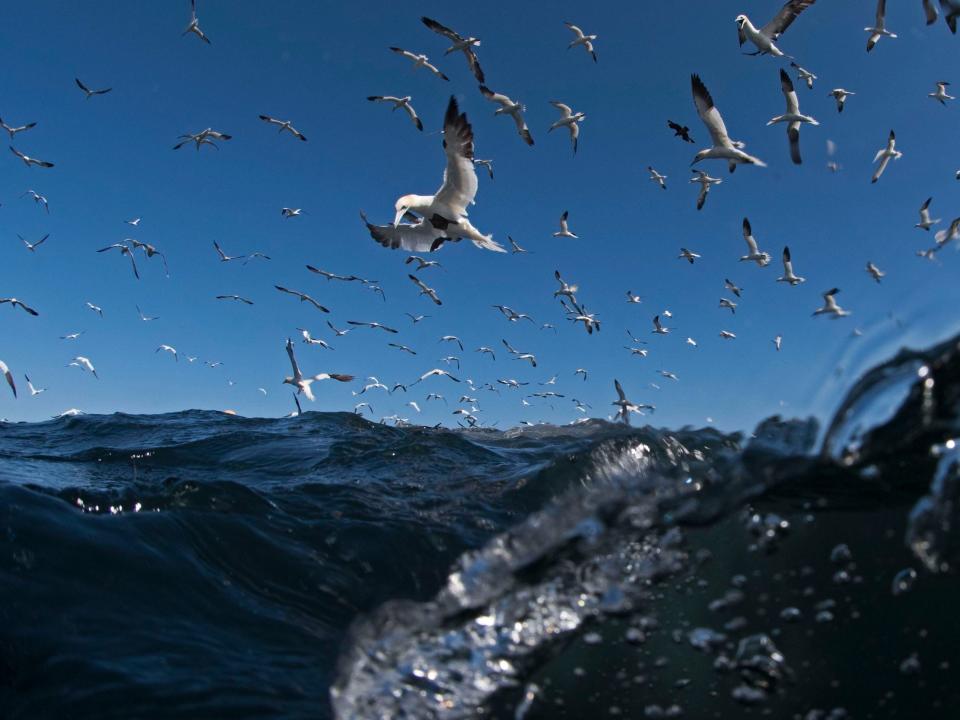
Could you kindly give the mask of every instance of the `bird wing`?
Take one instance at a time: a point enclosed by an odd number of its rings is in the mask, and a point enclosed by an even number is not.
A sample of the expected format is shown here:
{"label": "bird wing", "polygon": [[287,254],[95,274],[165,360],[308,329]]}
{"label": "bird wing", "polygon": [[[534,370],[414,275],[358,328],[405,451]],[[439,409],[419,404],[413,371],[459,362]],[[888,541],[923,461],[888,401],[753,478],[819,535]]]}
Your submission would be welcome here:
{"label": "bird wing", "polygon": [[732,147],[732,145],[723,120],[709,92],[698,75],[691,75],[693,97],[698,114],[708,131],[714,146]]}
{"label": "bird wing", "polygon": [[785,276],[789,276],[793,274],[791,254],[788,246],[785,246],[782,255],[782,259],[784,270]]}
{"label": "bird wing", "polygon": [[[435,201],[447,206],[463,215],[468,205],[472,203],[478,188],[478,181],[473,161],[474,157],[473,136],[472,128],[465,114],[460,112],[455,97],[451,96],[444,120],[444,139],[443,143],[447,159],[443,183],[435,196]],[[445,218],[452,222],[458,222],[459,218]]]}
{"label": "bird wing", "polygon": [[800,136],[800,124],[797,120],[788,124],[787,132],[790,148],[791,159],[794,164],[802,164],[802,158],[800,152],[799,138]]}
{"label": "bird wing", "polygon": [[927,25],[933,24],[938,19],[938,11],[932,0],[923,0],[923,6]]}
{"label": "bird wing", "polygon": [[573,113],[572,108],[564,103],[557,101],[549,101],[551,105],[558,109],[561,113],[561,119],[572,117]]}
{"label": "bird wing", "polygon": [[431,288],[427,286],[415,276],[411,274],[408,274],[409,279],[414,282],[422,292],[426,293],[431,292]]}
{"label": "bird wing", "polygon": [[0,361],[0,371],[3,374],[15,397],[17,396],[17,392],[13,376],[6,364],[2,361]]}
{"label": "bird wing", "polygon": [[890,160],[890,155],[883,155],[878,166],[875,171],[872,177],[872,181],[873,183],[877,182],[885,170]]}
{"label": "bird wing", "polygon": [[626,397],[619,380],[615,379],[615,389],[617,393],[620,402],[626,402]]}
{"label": "bird wing", "polygon": [[369,231],[372,238],[385,247],[414,252],[431,252],[438,240],[446,239],[443,233],[426,220],[421,220],[414,224],[402,224],[396,227],[392,225],[374,225],[368,222],[365,214],[361,212],[361,216]]}
{"label": "bird wing", "polygon": [[513,101],[506,95],[493,91],[484,85],[480,85],[479,89],[482,95],[489,100],[504,106],[513,104]]}
{"label": "bird wing", "polygon": [[780,73],[781,90],[786,100],[786,114],[799,114],[799,101],[792,81],[786,71],[781,68]]}
{"label": "bird wing", "polygon": [[584,32],[577,26],[569,22],[565,22],[564,25],[566,26],[573,32],[577,39],[581,39],[585,36]]}
{"label": "bird wing", "polygon": [[451,29],[432,19],[427,17],[421,17],[421,21],[426,27],[435,32],[446,37],[454,42],[461,42],[465,39],[456,32]]}
{"label": "bird wing", "polygon": [[885,18],[885,14],[886,0],[878,0],[876,11],[875,22],[875,28],[884,28]]}
{"label": "bird wing", "polygon": [[286,345],[286,350],[290,360],[292,368],[293,376],[295,380],[302,378],[302,374],[297,363],[294,350],[294,345],[291,339],[288,338]]}
{"label": "bird wing", "polygon": [[752,235],[752,229],[748,219],[744,217],[743,226],[743,235],[748,247],[749,253],[755,255],[759,253],[758,243]]}
{"label": "bird wing", "polygon": [[90,93],[91,92],[79,78],[75,78],[75,81],[77,85],[80,89],[86,93]]}
{"label": "bird wing", "polygon": [[[761,32],[769,38],[775,40],[786,30],[801,13],[816,2],[816,0],[788,0],[773,19],[763,26]],[[886,0],[879,0],[882,3]]]}

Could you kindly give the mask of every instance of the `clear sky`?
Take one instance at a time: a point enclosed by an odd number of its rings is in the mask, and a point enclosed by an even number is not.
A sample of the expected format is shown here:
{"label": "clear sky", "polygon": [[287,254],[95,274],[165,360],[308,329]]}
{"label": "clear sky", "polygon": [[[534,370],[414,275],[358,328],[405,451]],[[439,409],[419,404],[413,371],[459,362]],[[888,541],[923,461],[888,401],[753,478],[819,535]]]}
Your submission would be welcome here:
{"label": "clear sky", "polygon": [[[16,375],[21,398],[0,391],[0,417],[39,421],[74,406],[88,412],[164,412],[190,408],[233,409],[242,414],[276,416],[293,409],[284,343],[301,326],[334,345],[333,351],[297,344],[303,371],[354,373],[356,384],[321,383],[309,410],[351,410],[363,377],[408,383],[452,353],[463,358],[457,376],[481,383],[509,377],[532,383],[522,390],[478,391],[482,420],[505,428],[522,420],[566,422],[578,417],[570,397],[593,405],[592,415],[607,416],[617,376],[633,400],[657,404],[656,424],[748,428],[768,414],[827,414],[856,374],[904,344],[923,345],[957,331],[957,255],[950,247],[934,263],[914,256],[934,239],[913,226],[924,198],[946,225],[960,210],[958,104],[943,107],[926,96],[937,80],[956,80],[958,42],[942,22],[926,28],[919,1],[893,3],[886,21],[899,39],[885,39],[867,56],[863,27],[873,22],[873,0],[817,3],[788,30],[779,45],[819,77],[812,91],[797,83],[802,109],[822,122],[801,132],[804,165],[791,165],[784,127],[765,124],[784,110],[776,59],[741,55],[734,18],[742,10],[762,25],[779,9],[780,2],[592,3],[350,3],[199,0],[200,23],[213,44],[180,35],[189,18],[189,2],[14,3],[7,7],[1,31],[0,116],[9,124],[39,123],[13,142],[21,151],[57,163],[54,169],[27,168],[5,149],[0,180],[0,296],[17,296],[41,311],[38,318],[0,305],[1,357]],[[406,253],[384,249],[369,238],[357,214],[362,207],[374,222],[388,223],[399,194],[434,192],[444,164],[438,131],[449,95],[455,94],[474,127],[477,157],[494,159],[495,181],[482,171],[472,222],[505,244],[508,233],[531,253],[499,256],[460,242],[434,254],[444,267],[420,273],[445,301],[438,309],[407,280]],[[715,161],[704,168],[723,179],[698,214],[688,168],[696,150],[708,145],[690,95],[690,73],[702,75],[731,131],[770,167],[741,167],[732,177]],[[460,55],[443,56],[446,42],[419,23],[422,14],[483,40],[478,52],[489,86],[524,102],[536,146],[524,146],[508,118],[494,117]],[[396,413],[423,424],[449,423],[465,385],[434,377],[405,394],[366,393],[377,417]],[[553,294],[555,269],[580,286],[579,299],[600,316],[603,332],[590,336],[566,320]],[[171,272],[138,254],[139,282],[121,255],[94,251],[128,236],[154,244],[167,255]],[[556,116],[551,98],[587,113],[575,158],[565,132],[545,132]],[[170,150],[178,135],[210,127],[234,135],[219,148]],[[369,94],[411,95],[426,128],[420,134],[403,114],[365,100]],[[775,260],[767,269],[741,262],[743,216]],[[871,186],[872,159],[892,127],[904,156]],[[306,271],[305,264],[380,280],[388,301],[354,283],[329,282]],[[452,80],[444,82],[386,50],[392,44],[427,54]],[[849,319],[810,318],[824,290],[836,285]],[[582,49],[568,50],[567,19],[598,35],[596,65]],[[373,319],[401,329],[398,337],[360,328],[336,339],[325,324]],[[793,288],[775,282],[784,243],[807,284]],[[521,406],[521,398],[555,374],[562,399]],[[302,290],[331,308],[329,317],[272,289],[275,283]],[[310,139],[305,144],[258,121],[259,113],[291,120]],[[726,276],[745,289],[735,316],[718,306]],[[272,261],[220,263],[211,244],[217,240],[227,253],[265,252]],[[493,303],[532,314],[539,325],[507,323]],[[630,357],[626,329],[649,341],[649,358]],[[536,370],[506,355],[502,339],[540,359]],[[827,92],[835,86],[857,92],[840,116]],[[651,317],[671,309],[671,335],[651,336]],[[695,146],[672,138],[667,119],[690,125]],[[101,379],[65,365],[77,354],[91,358]],[[564,209],[579,240],[552,238]],[[73,78],[113,92],[85,101]],[[49,198],[50,215],[21,194],[29,187]],[[837,143],[838,173],[826,170],[826,140]],[[668,175],[666,193],[647,179],[647,164]],[[889,274],[878,286],[863,269],[869,259]],[[704,256],[692,266],[676,258],[682,245]],[[253,307],[213,299],[233,292],[253,299]],[[16,238],[36,239],[51,237],[32,254]],[[392,339],[418,350],[415,358],[386,346]],[[437,340],[447,333],[461,336],[466,351]],[[154,351],[161,342],[178,348],[182,360]],[[31,399],[23,374],[48,391]],[[283,206],[304,208],[303,217],[282,219]],[[483,344],[497,349],[496,362],[474,351]],[[413,328],[405,311],[433,316]],[[443,392],[450,404],[423,400],[428,392]],[[627,289],[645,298],[640,306],[625,303]],[[84,306],[88,300],[104,308],[102,319]],[[140,322],[136,306],[159,320]],[[74,342],[58,336],[84,331]],[[783,335],[782,353],[770,340]]]}

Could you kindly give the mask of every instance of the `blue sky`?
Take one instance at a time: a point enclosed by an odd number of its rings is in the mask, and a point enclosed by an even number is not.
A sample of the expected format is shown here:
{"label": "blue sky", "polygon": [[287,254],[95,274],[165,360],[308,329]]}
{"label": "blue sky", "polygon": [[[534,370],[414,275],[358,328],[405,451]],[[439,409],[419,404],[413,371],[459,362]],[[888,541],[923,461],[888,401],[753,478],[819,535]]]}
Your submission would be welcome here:
{"label": "blue sky", "polygon": [[[884,39],[869,57],[864,49],[874,2],[819,3],[791,26],[779,45],[820,77],[812,91],[797,84],[802,109],[822,122],[801,132],[804,166],[791,165],[784,128],[764,124],[783,110],[776,59],[741,55],[733,17],[742,10],[760,24],[773,15],[780,2],[469,4],[326,3],[199,2],[200,20],[213,45],[180,35],[189,17],[189,2],[20,3],[8,7],[0,37],[5,71],[0,79],[0,115],[8,124],[39,123],[13,143],[28,154],[56,162],[54,169],[28,168],[7,152],[0,178],[0,296],[18,296],[41,311],[38,319],[0,306],[1,357],[16,375],[21,398],[0,392],[0,417],[39,421],[73,406],[88,412],[164,412],[188,408],[233,409],[244,415],[281,415],[292,409],[284,341],[305,326],[336,350],[297,345],[300,367],[408,383],[452,353],[464,360],[458,376],[481,383],[509,377],[536,384],[558,374],[556,389],[568,398],[522,407],[523,391],[477,392],[485,423],[575,419],[571,396],[608,415],[616,376],[633,400],[657,404],[656,424],[748,428],[768,414],[828,414],[857,373],[906,344],[923,345],[957,331],[956,253],[949,247],[933,263],[914,257],[933,237],[913,228],[920,203],[932,194],[934,218],[958,215],[958,111],[926,98],[937,80],[953,80],[958,41],[941,22],[925,28],[920,2],[897,3],[887,17],[899,39]],[[451,93],[474,124],[477,157],[494,159],[495,182],[482,175],[472,222],[505,244],[509,233],[531,254],[499,256],[461,242],[435,254],[444,266],[421,274],[445,301],[441,309],[416,294],[402,253],[381,248],[368,237],[357,215],[362,207],[374,222],[389,222],[399,194],[434,192],[444,165],[438,128]],[[705,167],[723,180],[698,214],[687,165],[707,139],[690,97],[690,73],[701,73],[729,127],[769,168]],[[524,102],[536,145],[529,149],[481,95],[461,56],[443,57],[444,40],[420,25],[421,14],[483,39],[478,52],[490,86]],[[367,393],[378,417],[395,413],[426,424],[449,422],[463,387],[439,377],[392,396]],[[786,243],[807,283],[793,289],[777,282],[779,261],[764,269],[737,262],[744,249],[739,223],[746,214],[762,246],[777,258]],[[555,268],[581,288],[579,297],[604,323],[593,337],[567,321],[553,296]],[[119,255],[94,250],[128,237],[151,243],[167,254],[172,276],[138,254],[139,282]],[[551,98],[586,112],[576,158],[565,133],[545,131],[556,117]],[[310,410],[350,410],[361,383],[322,383]],[[170,150],[178,135],[212,126],[235,136],[218,150]],[[369,94],[409,94],[426,127],[420,134],[404,116],[364,100]],[[329,282],[304,270],[306,264],[380,280],[389,302],[357,285]],[[904,156],[871,186],[872,157],[893,127]],[[836,321],[810,317],[823,291],[837,285],[852,317]],[[391,44],[428,54],[452,79],[447,84],[387,51]],[[335,339],[325,325],[373,318],[402,330],[397,338],[361,328]],[[567,51],[567,19],[598,35],[596,65],[581,49]],[[492,304],[503,303],[558,327],[557,333],[503,320]],[[329,317],[272,289],[276,283],[308,292],[333,310]],[[292,120],[310,139],[304,144],[261,123],[259,113]],[[717,307],[727,276],[745,289],[735,317]],[[229,253],[266,252],[271,262],[218,263],[214,239]],[[651,336],[651,317],[670,308],[675,333]],[[536,370],[502,352],[501,338],[540,359]],[[697,145],[682,144],[666,129],[667,118],[689,125]],[[649,358],[630,357],[626,329],[649,340]],[[826,93],[835,86],[857,92],[841,116]],[[92,358],[101,380],[65,365],[77,354]],[[565,208],[579,241],[551,237]],[[86,102],[73,77],[113,92]],[[840,173],[826,171],[826,139],[836,142]],[[49,198],[50,215],[20,194],[30,187]],[[23,248],[17,236],[51,236],[34,254]],[[646,178],[650,164],[669,177],[665,193]],[[233,292],[255,300],[253,308],[212,299]],[[682,245],[703,254],[694,267],[675,258]],[[879,286],[863,270],[869,259],[889,274]],[[462,336],[466,351],[437,342],[444,333]],[[153,351],[162,342],[179,348],[181,362]],[[418,350],[414,358],[385,346],[394,339]],[[48,392],[31,399],[23,373]],[[283,206],[305,208],[304,217],[282,219]],[[498,349],[496,362],[473,351],[483,344]],[[427,392],[442,392],[451,404],[423,402]],[[433,316],[413,328],[405,311]],[[627,289],[645,297],[641,306],[624,302]],[[161,319],[141,323],[134,305]],[[102,320],[85,307],[87,300],[104,308]],[[659,377],[660,368],[677,373],[679,383]],[[579,366],[590,370],[586,383],[572,374]],[[738,334],[733,342],[719,339],[721,328]],[[76,342],[58,337],[84,330]],[[140,215],[139,229],[122,223]],[[403,404],[417,400],[421,416]],[[781,354],[770,342],[783,335]]]}

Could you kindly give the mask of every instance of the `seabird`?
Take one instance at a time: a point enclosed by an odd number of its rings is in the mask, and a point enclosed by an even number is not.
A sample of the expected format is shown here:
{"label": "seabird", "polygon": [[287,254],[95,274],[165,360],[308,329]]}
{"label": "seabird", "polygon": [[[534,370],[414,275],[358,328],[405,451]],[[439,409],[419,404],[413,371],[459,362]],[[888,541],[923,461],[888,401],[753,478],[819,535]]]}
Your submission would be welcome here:
{"label": "seabird", "polygon": [[49,207],[48,203],[47,198],[41,195],[35,191],[30,188],[19,197],[30,195],[35,202],[35,204],[42,204],[44,207],[47,214],[49,214]]}
{"label": "seabird", "polygon": [[515,312],[511,307],[500,305],[493,305],[492,307],[500,311],[509,322],[516,322],[520,320],[525,319],[533,323],[535,323],[534,319],[528,314]]}
{"label": "seabird", "polygon": [[[25,374],[24,376],[27,383],[28,388],[32,397],[34,397],[45,392],[47,388],[35,388],[31,381],[29,377]],[[11,382],[12,378],[8,378],[8,383]]]}
{"label": "seabird", "polygon": [[816,2],[816,0],[788,0],[783,6],[775,17],[760,29],[756,28],[745,14],[737,15],[735,21],[738,27],[739,44],[741,48],[748,40],[758,49],[750,55],[770,54],[776,57],[781,57],[785,54],[774,44],[801,13]]}
{"label": "seabird", "polygon": [[691,75],[692,94],[698,114],[710,134],[712,147],[698,152],[691,164],[695,164],[705,159],[719,159],[727,161],[731,172],[735,170],[737,164],[752,164],[762,167],[766,167],[765,163],[743,151],[744,143],[737,141],[732,141],[729,136],[723,120],[708,90],[698,75]]}
{"label": "seabird", "polygon": [[564,22],[564,25],[574,33],[574,40],[568,44],[568,50],[581,44],[591,56],[596,64],[597,58],[594,48],[593,43],[598,37],[596,34],[587,35],[577,26],[569,22]]}
{"label": "seabird", "polygon": [[155,351],[155,353],[162,351],[167,352],[173,355],[176,361],[178,362],[178,354],[175,348],[169,345],[165,344],[161,344]]}
{"label": "seabird", "polygon": [[569,130],[574,154],[575,156],[578,146],[579,127],[578,123],[586,118],[585,113],[581,112],[574,113],[569,106],[559,101],[551,100],[550,104],[560,111],[561,117],[550,126],[548,132],[561,127],[566,126]]}
{"label": "seabird", "polygon": [[789,246],[785,246],[782,255],[782,260],[785,274],[777,279],[777,282],[783,282],[788,283],[791,287],[805,282],[805,278],[796,276],[793,270]]}
{"label": "seabird", "polygon": [[953,220],[947,230],[940,230],[935,235],[935,239],[938,249],[950,241],[960,238],[960,217]]}
{"label": "seabird", "polygon": [[195,142],[196,150],[199,150],[200,146],[204,144],[208,144],[218,150],[218,146],[212,140],[219,140],[228,141],[232,139],[232,135],[220,131],[216,131],[209,127],[195,134],[185,134],[178,137],[181,141],[173,147],[174,151],[191,142]]}
{"label": "seabird", "polygon": [[560,218],[560,231],[553,233],[553,237],[558,237],[577,238],[579,237],[570,231],[568,225],[568,218],[569,212],[565,209]]}
{"label": "seabird", "polygon": [[728,279],[724,279],[724,287],[731,292],[737,297],[740,298],[741,296],[742,288],[736,286],[733,282]]}
{"label": "seabird", "polygon": [[719,308],[725,308],[730,309],[733,314],[737,313],[736,312],[737,303],[726,298],[721,298],[719,302]]}
{"label": "seabird", "polygon": [[98,253],[102,253],[114,249],[118,249],[122,255],[128,256],[130,258],[134,275],[139,280],[140,278],[133,253],[133,250],[127,245],[123,243],[114,243],[106,247],[97,250]]}
{"label": "seabird", "polygon": [[417,355],[416,351],[405,345],[394,343],[388,343],[388,346],[396,348],[403,352],[413,355]]}
{"label": "seabird", "polygon": [[648,166],[648,171],[650,174],[650,180],[658,184],[663,190],[667,189],[665,181],[666,181],[667,177],[666,175],[662,175],[655,170],[652,166]]}
{"label": "seabird", "polygon": [[301,216],[305,212],[300,208],[294,208],[285,207],[281,208],[281,217],[289,218]]}
{"label": "seabird", "polygon": [[215,299],[222,300],[226,300],[237,301],[249,305],[254,305],[254,302],[244,297],[234,294],[228,294],[224,295],[219,295],[215,296]]}
{"label": "seabird", "polygon": [[869,32],[870,36],[867,42],[866,51],[869,52],[873,49],[881,37],[886,36],[892,38],[897,38],[896,34],[892,33],[885,29],[885,16],[886,0],[878,0],[877,4],[874,27],[865,27],[864,31]]}
{"label": "seabird", "polygon": [[442,267],[439,261],[428,260],[416,255],[411,255],[405,260],[404,264],[410,264],[417,261],[418,265],[414,272],[419,272],[420,270],[432,267]]}
{"label": "seabird", "polygon": [[835,88],[827,95],[834,98],[836,102],[838,113],[842,113],[844,108],[847,97],[855,95],[856,93],[848,91],[842,88]]}
{"label": "seabird", "polygon": [[760,251],[756,240],[752,234],[752,229],[748,219],[744,217],[743,224],[743,236],[748,246],[748,254],[740,257],[740,261],[752,261],[757,263],[761,267],[768,265],[771,259],[768,253]]}
{"label": "seabird", "polygon": [[46,168],[50,168],[54,167],[54,163],[33,158],[26,155],[17,150],[13,146],[9,146],[10,151],[21,159],[27,167],[36,166]]}
{"label": "seabird", "polygon": [[579,286],[575,284],[568,284],[562,279],[558,270],[555,270],[554,276],[560,285],[560,288],[554,292],[554,297],[567,296],[572,302],[576,302],[575,294],[578,290]]}
{"label": "seabird", "polygon": [[882,271],[872,262],[868,262],[866,266],[866,270],[875,281],[879,284],[886,273]]}
{"label": "seabird", "polygon": [[532,367],[536,368],[537,364],[535,355],[531,353],[526,353],[519,351],[514,348],[504,339],[501,341],[509,353],[513,355],[515,359],[530,361]]}
{"label": "seabird", "polygon": [[920,222],[913,227],[929,231],[930,227],[939,223],[942,219],[931,219],[929,211],[929,206],[932,200],[932,196],[924,202],[919,211],[920,215]]}
{"label": "seabird", "polygon": [[677,259],[683,259],[687,260],[690,264],[694,264],[695,260],[701,257],[700,255],[685,248],[681,248],[681,252]]}
{"label": "seabird", "polygon": [[533,146],[534,141],[522,114],[526,111],[526,106],[513,100],[504,94],[495,92],[481,84],[479,89],[483,96],[490,101],[497,103],[501,106],[493,114],[498,115],[502,114],[511,116],[515,123],[519,134],[526,144]]}
{"label": "seabird", "polygon": [[7,365],[0,359],[0,373],[2,373],[11,389],[15,398],[17,397],[17,392],[13,376]]}
{"label": "seabird", "polygon": [[248,256],[245,255],[237,256],[230,256],[225,254],[222,250],[217,241],[213,241],[213,245],[219,257],[221,262],[227,262],[240,259],[244,259]]}
{"label": "seabird", "polygon": [[18,306],[30,315],[33,316],[37,316],[40,314],[36,310],[16,298],[10,297],[12,298],[0,298],[0,304],[4,304],[9,303],[12,309],[16,309]]}
{"label": "seabird", "polygon": [[76,85],[85,93],[85,97],[88,101],[92,97],[98,95],[103,95],[110,92],[113,88],[108,88],[97,90],[90,90],[79,78],[75,78]]}
{"label": "seabird", "polygon": [[644,348],[639,348],[627,346],[623,347],[629,351],[630,351],[631,355],[636,355],[642,357],[647,357],[649,353],[649,350]]}
{"label": "seabird", "polygon": [[314,345],[318,345],[325,349],[332,350],[335,349],[322,339],[313,338],[308,330],[304,328],[297,328],[301,333],[304,343]]}
{"label": "seabird", "polygon": [[698,347],[698,345],[696,341],[692,338],[691,337],[687,337],[685,343],[693,347]]}
{"label": "seabird", "polygon": [[454,44],[445,51],[445,55],[458,51],[463,52],[470,69],[477,81],[482,85],[485,81],[485,77],[473,48],[480,45],[481,41],[474,37],[464,37],[451,29],[428,17],[422,17],[421,21],[428,29],[447,38]]}
{"label": "seabird", "polygon": [[443,335],[438,342],[455,342],[462,352],[464,349],[462,342],[457,336],[451,335]]}
{"label": "seabird", "polygon": [[485,346],[481,346],[474,351],[483,354],[489,354],[494,362],[496,360],[495,353],[493,349]]}
{"label": "seabird", "polygon": [[414,315],[410,313],[405,313],[411,320],[414,325],[431,316],[426,315]]}
{"label": "seabird", "polygon": [[396,47],[389,47],[391,51],[409,59],[413,62],[414,69],[421,67],[426,68],[436,76],[443,80],[448,81],[449,79],[445,74],[441,72],[433,65],[429,61],[428,57],[424,54],[418,54]]}
{"label": "seabird", "polygon": [[139,307],[139,305],[135,305],[140,320],[145,322],[155,320],[160,318],[156,316],[149,316],[145,315]]}
{"label": "seabird", "polygon": [[189,24],[182,34],[182,36],[191,33],[195,34],[200,39],[208,44],[212,43],[200,28],[196,11],[196,0],[191,0],[191,18]]}
{"label": "seabird", "polygon": [[840,292],[838,288],[834,288],[823,293],[822,296],[824,299],[824,306],[814,311],[813,315],[829,314],[836,318],[847,316],[851,314],[850,312],[841,308],[836,302],[835,295]]}
{"label": "seabird", "polygon": [[818,121],[812,117],[800,113],[798,98],[792,81],[785,71],[781,67],[780,75],[781,90],[786,100],[786,112],[782,115],[772,118],[767,124],[768,126],[782,122],[787,122],[787,134],[790,146],[791,159],[796,164],[802,164],[799,143],[799,130],[802,123],[814,125],[819,125]]}
{"label": "seabird", "polygon": [[670,371],[664,370],[658,370],[657,372],[662,376],[668,379],[671,379],[675,381],[679,381],[678,376],[674,373]]}
{"label": "seabird", "polygon": [[688,181],[691,183],[699,183],[700,185],[697,202],[697,210],[701,210],[704,205],[711,186],[723,183],[721,179],[712,177],[702,170],[693,170],[695,176]]}
{"label": "seabird", "polygon": [[418,287],[420,291],[419,295],[427,295],[437,306],[442,305],[442,302],[434,289],[429,287],[413,274],[408,274],[408,278]]}
{"label": "seabird", "polygon": [[494,180],[493,161],[492,159],[476,159],[476,157],[473,162],[475,166],[479,166],[483,167],[487,170],[490,181]]}
{"label": "seabird", "polygon": [[92,304],[91,302],[86,302],[86,306],[93,311],[98,314],[102,319],[103,315],[102,307]]}
{"label": "seabird", "polygon": [[273,286],[280,292],[293,295],[299,298],[300,302],[307,302],[311,304],[320,311],[328,314],[330,310],[323,306],[310,296],[304,293],[277,285]]}
{"label": "seabird", "polygon": [[694,139],[689,135],[690,129],[688,126],[683,126],[673,121],[668,120],[668,127],[674,131],[674,136],[680,138],[684,141],[690,143],[695,143]]}
{"label": "seabird", "polygon": [[896,150],[896,143],[895,134],[892,129],[889,134],[886,146],[878,151],[874,159],[874,162],[880,161],[873,175],[871,182],[876,183],[885,170],[891,158],[898,159],[902,156],[902,152]]}
{"label": "seabird", "polygon": [[384,325],[378,322],[355,321],[347,320],[348,325],[366,327],[373,329],[378,329],[395,334],[399,331],[390,327]]}
{"label": "seabird", "polygon": [[957,99],[953,96],[949,95],[946,91],[946,87],[950,85],[950,83],[945,81],[939,81],[936,83],[937,91],[933,93],[929,93],[928,96],[938,101],[945,106],[947,100]]}
{"label": "seabird", "polygon": [[771,341],[775,345],[776,351],[780,352],[782,343],[782,336],[778,335]]}
{"label": "seabird", "polygon": [[436,368],[426,372],[410,385],[414,385],[433,376],[444,376],[455,382],[462,382],[446,370]]}
{"label": "seabird", "polygon": [[725,330],[720,330],[719,336],[723,339],[735,339],[736,335],[732,332]]}
{"label": "seabird", "polygon": [[332,373],[322,373],[309,377],[304,377],[301,372],[295,357],[294,345],[291,339],[288,338],[286,344],[286,350],[291,363],[293,375],[289,377],[285,377],[282,382],[285,384],[289,384],[297,388],[297,394],[303,393],[311,402],[315,400],[311,387],[313,382],[331,379],[341,382],[348,382],[353,380],[355,376],[351,375]]}
{"label": "seabird", "polygon": [[139,241],[133,238],[128,238],[123,242],[129,242],[131,245],[133,250],[142,249],[147,258],[149,259],[155,256],[159,256],[163,262],[166,276],[169,277],[169,270],[165,255],[154,246],[150,244]]}
{"label": "seabird", "polygon": [[631,290],[626,291],[627,302],[631,304],[638,304],[642,303],[642,297],[637,295],[633,294]]}
{"label": "seabird", "polygon": [[137,227],[141,221],[141,217],[138,217],[133,219],[124,221],[124,223],[132,226]]}
{"label": "seabird", "polygon": [[814,82],[817,78],[817,76],[800,66],[795,62],[791,62],[790,65],[796,70],[798,79],[806,83],[808,89],[813,89]]}
{"label": "seabird", "polygon": [[671,331],[671,328],[663,326],[660,321],[660,316],[654,316],[653,321],[654,328],[651,333],[665,335]]}
{"label": "seabird", "polygon": [[73,366],[78,367],[93,374],[95,378],[100,379],[92,363],[89,358],[82,356],[76,356],[72,361],[68,363],[67,367]]}
{"label": "seabird", "polygon": [[423,131],[423,124],[411,104],[412,96],[399,97],[393,96],[368,96],[367,100],[373,102],[388,102],[394,104],[390,111],[394,111],[399,108],[403,108],[413,122],[417,129]]}
{"label": "seabird", "polygon": [[11,140],[14,140],[16,134],[30,129],[36,126],[37,122],[32,122],[25,125],[14,127],[7,124],[0,117],[0,128],[8,132]]}
{"label": "seabird", "polygon": [[261,114],[257,117],[268,124],[273,124],[279,126],[279,133],[286,131],[288,132],[302,141],[307,141],[307,138],[302,133],[292,126],[292,121],[286,120],[286,121],[277,119],[270,116]]}
{"label": "seabird", "polygon": [[35,243],[30,243],[24,239],[21,235],[17,235],[21,240],[29,251],[34,252],[37,247],[45,242],[49,236],[49,233],[48,233]]}
{"label": "seabird", "polygon": [[508,240],[511,246],[511,254],[518,254],[527,253],[528,251],[524,248],[520,246],[514,241],[512,237],[508,235]]}

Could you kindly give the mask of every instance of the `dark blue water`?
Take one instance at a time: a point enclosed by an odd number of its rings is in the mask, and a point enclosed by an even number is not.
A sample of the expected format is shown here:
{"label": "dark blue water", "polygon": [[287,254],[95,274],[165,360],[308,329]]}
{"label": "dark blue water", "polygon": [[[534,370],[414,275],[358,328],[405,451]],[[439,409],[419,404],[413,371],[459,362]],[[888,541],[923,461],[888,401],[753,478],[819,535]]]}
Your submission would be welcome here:
{"label": "dark blue water", "polygon": [[206,411],[150,416],[87,416],[0,426],[0,718],[423,718],[742,717],[954,717],[960,700],[960,623],[956,612],[960,470],[952,438],[959,434],[960,364],[953,341],[922,353],[904,354],[861,378],[832,422],[768,420],[751,437],[704,430],[631,429],[602,422],[505,432],[394,428],[372,424],[354,415],[313,413],[289,419],[244,419]]}

